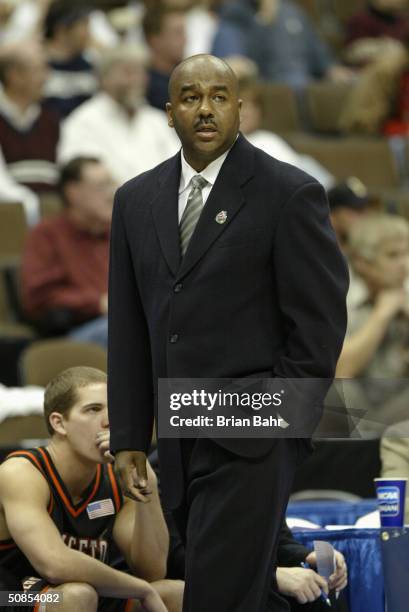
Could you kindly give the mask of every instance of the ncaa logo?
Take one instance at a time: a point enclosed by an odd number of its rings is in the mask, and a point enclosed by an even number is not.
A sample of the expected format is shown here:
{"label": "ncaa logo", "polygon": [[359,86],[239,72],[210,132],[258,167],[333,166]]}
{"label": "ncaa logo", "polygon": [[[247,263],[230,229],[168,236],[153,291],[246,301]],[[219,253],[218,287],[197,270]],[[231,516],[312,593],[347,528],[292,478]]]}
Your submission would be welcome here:
{"label": "ncaa logo", "polygon": [[379,486],[377,493],[379,505],[379,509],[384,517],[393,517],[398,516],[399,512],[400,504],[400,491],[398,487],[394,486]]}

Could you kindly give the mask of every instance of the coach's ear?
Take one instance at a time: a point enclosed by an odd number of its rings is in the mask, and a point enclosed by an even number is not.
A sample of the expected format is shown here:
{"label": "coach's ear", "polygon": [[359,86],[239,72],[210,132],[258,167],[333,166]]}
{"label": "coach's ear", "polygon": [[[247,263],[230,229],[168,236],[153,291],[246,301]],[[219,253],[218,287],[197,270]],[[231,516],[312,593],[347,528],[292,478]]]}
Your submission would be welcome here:
{"label": "coach's ear", "polygon": [[57,412],[52,412],[49,417],[49,421],[55,433],[59,433],[61,435],[65,436],[67,432],[64,423],[64,418],[62,414]]}
{"label": "coach's ear", "polygon": [[172,111],[172,105],[169,101],[167,104],[166,102],[166,111],[168,119],[168,123],[169,127],[174,127]]}

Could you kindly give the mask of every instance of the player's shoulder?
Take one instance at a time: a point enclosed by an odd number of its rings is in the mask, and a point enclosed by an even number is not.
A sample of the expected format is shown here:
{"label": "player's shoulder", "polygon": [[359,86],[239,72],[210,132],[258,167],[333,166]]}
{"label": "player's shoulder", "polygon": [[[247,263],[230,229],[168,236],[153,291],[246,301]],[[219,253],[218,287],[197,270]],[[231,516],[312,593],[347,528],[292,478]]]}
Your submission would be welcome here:
{"label": "player's shoulder", "polygon": [[30,459],[23,455],[9,456],[0,466],[0,494],[3,496],[5,492],[20,492],[27,497],[35,490],[41,493],[48,493],[49,488],[47,482],[42,474],[36,466],[31,463]]}

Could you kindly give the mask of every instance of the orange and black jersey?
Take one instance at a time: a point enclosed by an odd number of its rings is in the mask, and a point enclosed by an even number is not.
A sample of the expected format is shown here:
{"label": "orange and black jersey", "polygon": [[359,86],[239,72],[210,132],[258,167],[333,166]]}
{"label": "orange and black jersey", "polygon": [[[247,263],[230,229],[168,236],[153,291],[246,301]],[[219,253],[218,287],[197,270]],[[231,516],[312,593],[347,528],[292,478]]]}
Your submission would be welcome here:
{"label": "orange and black jersey", "polygon": [[[48,512],[60,533],[66,545],[91,556],[107,564],[112,564],[118,553],[113,544],[112,533],[116,516],[123,504],[122,494],[111,465],[97,465],[95,477],[84,493],[83,497],[79,503],[74,504],[46,448],[39,447],[28,450],[15,451],[7,456],[6,460],[13,457],[22,457],[31,462],[41,473],[48,483],[50,490],[50,499],[48,507]],[[24,555],[12,540],[0,541],[0,566],[19,579],[37,574]],[[27,498],[27,506],[31,502]]]}

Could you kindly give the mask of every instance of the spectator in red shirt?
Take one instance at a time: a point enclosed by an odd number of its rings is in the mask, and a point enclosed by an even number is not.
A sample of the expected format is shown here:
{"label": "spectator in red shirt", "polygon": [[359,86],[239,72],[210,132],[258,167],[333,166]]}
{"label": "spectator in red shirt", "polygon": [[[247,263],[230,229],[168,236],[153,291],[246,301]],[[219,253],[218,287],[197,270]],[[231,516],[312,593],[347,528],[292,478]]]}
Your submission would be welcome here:
{"label": "spectator in red shirt", "polygon": [[114,186],[109,170],[96,158],[78,157],[69,162],[61,171],[60,188],[65,207],[61,214],[44,220],[31,231],[26,242],[22,265],[22,293],[23,307],[28,317],[44,332],[51,334],[67,332],[76,339],[106,345],[107,329],[107,289],[109,246],[109,234]]}

